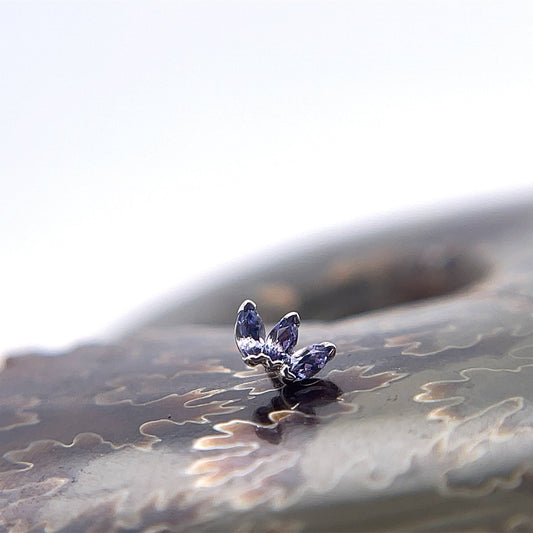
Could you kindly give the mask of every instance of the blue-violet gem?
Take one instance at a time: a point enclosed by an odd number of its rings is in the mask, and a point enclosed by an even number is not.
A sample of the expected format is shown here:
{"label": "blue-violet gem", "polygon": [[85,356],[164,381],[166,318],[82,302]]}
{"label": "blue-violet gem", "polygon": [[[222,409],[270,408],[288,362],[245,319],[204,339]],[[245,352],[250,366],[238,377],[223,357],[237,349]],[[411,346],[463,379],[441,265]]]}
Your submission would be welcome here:
{"label": "blue-violet gem", "polygon": [[239,311],[235,327],[235,336],[238,348],[244,356],[257,355],[261,352],[264,345],[265,329],[263,322],[259,314],[257,313],[255,304],[252,301],[248,300],[244,302]]}
{"label": "blue-violet gem", "polygon": [[266,340],[264,351],[273,360],[289,360],[288,356],[292,353],[297,342],[298,336],[298,328],[300,324],[300,319],[297,313],[293,312],[286,315],[277,323],[269,334]]}
{"label": "blue-violet gem", "polygon": [[335,346],[330,343],[323,343],[308,346],[295,353],[291,358],[290,372],[296,376],[296,380],[300,380],[309,379],[317,373],[324,367],[326,363],[334,357],[336,350]]}

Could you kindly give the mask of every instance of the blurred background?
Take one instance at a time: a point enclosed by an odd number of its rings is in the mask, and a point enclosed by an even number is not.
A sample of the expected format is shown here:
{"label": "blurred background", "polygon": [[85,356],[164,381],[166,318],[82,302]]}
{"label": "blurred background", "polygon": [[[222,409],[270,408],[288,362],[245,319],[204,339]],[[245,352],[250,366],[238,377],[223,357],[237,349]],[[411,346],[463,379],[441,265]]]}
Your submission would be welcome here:
{"label": "blurred background", "polygon": [[44,2],[0,2],[0,247],[2,254],[0,284],[0,354],[30,349],[61,350],[76,342],[105,338],[162,301],[193,293],[196,288],[224,273],[244,271],[303,242],[319,243],[348,227],[366,228],[384,219],[398,225],[415,213],[441,211],[459,203],[476,204],[529,193],[533,175],[533,3],[518,1],[249,1],[84,1]]}

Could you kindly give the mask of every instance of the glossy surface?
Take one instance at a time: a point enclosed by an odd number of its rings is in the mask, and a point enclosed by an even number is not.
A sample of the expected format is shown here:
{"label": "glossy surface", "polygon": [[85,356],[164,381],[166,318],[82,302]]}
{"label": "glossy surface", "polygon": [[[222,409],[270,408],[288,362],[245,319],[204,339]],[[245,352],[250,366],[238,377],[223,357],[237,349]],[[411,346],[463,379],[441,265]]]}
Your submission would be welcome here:
{"label": "glossy surface", "polygon": [[[283,262],[273,274],[277,287],[260,271],[220,287],[209,291],[211,321],[220,325],[190,326],[177,318],[183,313],[190,317],[207,309],[202,296],[140,327],[112,345],[86,346],[52,357],[29,355],[9,359],[0,373],[0,531],[63,531],[224,531],[528,531],[532,529],[533,431],[533,216],[531,206],[511,206],[505,210],[457,215],[338,243],[326,255],[322,246],[298,262],[298,276]],[[288,308],[302,310],[301,342],[304,346],[325,338],[337,344],[337,354],[317,378],[302,386],[273,384],[260,367],[246,370],[235,348],[232,325],[239,302],[248,296],[264,303],[268,322]],[[367,308],[377,300],[404,304],[352,316],[353,296],[376,295]],[[326,322],[312,321],[323,314],[337,318]],[[395,264],[396,282],[388,275]],[[382,296],[393,287],[397,293]]]}

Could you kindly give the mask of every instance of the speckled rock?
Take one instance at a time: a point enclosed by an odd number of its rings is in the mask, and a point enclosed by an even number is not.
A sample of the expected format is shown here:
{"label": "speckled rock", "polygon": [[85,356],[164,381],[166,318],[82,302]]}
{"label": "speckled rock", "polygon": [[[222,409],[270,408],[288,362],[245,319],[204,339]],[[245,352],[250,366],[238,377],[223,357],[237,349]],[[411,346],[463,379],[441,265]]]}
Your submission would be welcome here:
{"label": "speckled rock", "polygon": [[[51,358],[34,353],[6,360],[0,376],[0,531],[21,532],[241,531],[529,531],[533,524],[533,203],[460,213],[359,235],[349,234],[328,244],[320,243],[278,263],[246,272],[148,320],[110,345],[83,346]],[[271,382],[260,367],[246,368],[235,346],[232,332],[238,306],[246,297],[255,300],[270,323],[292,309],[301,314],[300,341],[302,346],[326,339],[337,345],[337,355],[315,380],[283,387]]]}

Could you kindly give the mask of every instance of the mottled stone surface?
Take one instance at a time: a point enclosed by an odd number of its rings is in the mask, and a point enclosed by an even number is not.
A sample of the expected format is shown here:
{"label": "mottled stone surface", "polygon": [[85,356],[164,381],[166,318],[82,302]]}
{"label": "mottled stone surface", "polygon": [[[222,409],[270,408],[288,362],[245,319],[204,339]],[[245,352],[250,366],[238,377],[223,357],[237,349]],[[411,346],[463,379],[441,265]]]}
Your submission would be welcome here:
{"label": "mottled stone surface", "polygon": [[[54,357],[31,354],[6,360],[0,376],[0,531],[22,532],[233,531],[530,531],[533,525],[533,209],[522,205],[412,224],[317,246],[286,260],[240,276],[150,320],[111,345],[84,346]],[[337,345],[337,356],[306,387],[273,385],[260,367],[246,368],[234,344],[233,327],[237,306],[247,297],[254,299],[269,323],[293,309],[301,313],[300,341],[304,346],[325,338]]]}

